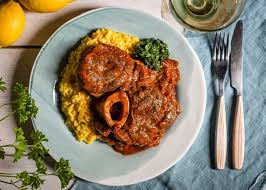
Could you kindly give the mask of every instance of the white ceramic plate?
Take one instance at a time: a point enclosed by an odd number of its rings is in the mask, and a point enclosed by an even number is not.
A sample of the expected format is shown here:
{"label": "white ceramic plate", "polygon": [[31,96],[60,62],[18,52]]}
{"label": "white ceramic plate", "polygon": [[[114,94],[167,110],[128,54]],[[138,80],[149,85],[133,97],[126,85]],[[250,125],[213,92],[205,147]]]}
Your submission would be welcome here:
{"label": "white ceramic plate", "polygon": [[[51,156],[57,160],[61,157],[70,160],[71,165],[76,176],[89,181],[101,184],[119,186],[133,184],[150,179],[162,173],[175,164],[178,160],[182,158],[194,141],[198,133],[202,123],[205,110],[206,98],[206,91],[203,71],[199,59],[183,35],[172,28],[164,21],[146,13],[134,10],[115,8],[104,8],[85,13],[67,22],[54,33],[42,48],[36,60],[31,74],[30,87],[30,92],[36,103],[39,108],[39,113],[36,119],[33,119],[33,124],[35,128],[42,131],[47,137],[49,142],[44,144],[50,151]],[[131,34],[143,38],[152,37],[159,38],[164,41],[169,45],[170,57],[174,59],[178,59],[181,64],[181,79],[178,89],[178,100],[180,101],[182,112],[175,122],[166,133],[159,146],[152,148],[131,156],[124,156],[116,152],[106,144],[98,142],[88,145],[81,142],[77,142],[72,134],[65,125],[63,117],[58,108],[57,101],[57,94],[55,87],[60,70],[59,65],[65,60],[67,54],[70,50],[78,41],[89,33],[98,28],[110,28],[114,30]]]}

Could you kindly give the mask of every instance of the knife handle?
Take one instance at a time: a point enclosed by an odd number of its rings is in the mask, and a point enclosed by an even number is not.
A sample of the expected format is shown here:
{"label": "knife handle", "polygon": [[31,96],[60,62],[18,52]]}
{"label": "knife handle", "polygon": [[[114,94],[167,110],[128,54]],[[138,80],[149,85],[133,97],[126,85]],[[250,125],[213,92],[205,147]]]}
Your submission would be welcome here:
{"label": "knife handle", "polygon": [[223,170],[225,166],[226,157],[227,141],[226,134],[226,118],[225,109],[224,96],[222,95],[223,96],[218,96],[217,115],[216,123],[216,127],[215,140],[216,138],[215,147],[215,160],[216,168],[220,170]]}
{"label": "knife handle", "polygon": [[235,113],[234,118],[233,128],[232,141],[232,156],[233,168],[236,169],[240,170],[242,168],[244,160],[244,149],[245,135],[244,130],[245,132],[244,125],[244,120],[243,103],[242,96],[237,96],[236,103]]}

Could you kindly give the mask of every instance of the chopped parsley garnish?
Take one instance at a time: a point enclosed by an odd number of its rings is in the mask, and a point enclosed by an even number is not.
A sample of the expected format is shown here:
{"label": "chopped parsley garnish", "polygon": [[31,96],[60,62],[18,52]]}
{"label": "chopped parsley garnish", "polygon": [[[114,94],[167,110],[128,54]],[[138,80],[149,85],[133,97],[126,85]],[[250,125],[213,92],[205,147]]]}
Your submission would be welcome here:
{"label": "chopped parsley garnish", "polygon": [[159,71],[161,70],[162,66],[162,61],[168,58],[169,56],[169,54],[168,45],[159,39],[151,38],[141,39],[136,48],[134,52],[134,57],[143,61],[145,65],[154,70]]}

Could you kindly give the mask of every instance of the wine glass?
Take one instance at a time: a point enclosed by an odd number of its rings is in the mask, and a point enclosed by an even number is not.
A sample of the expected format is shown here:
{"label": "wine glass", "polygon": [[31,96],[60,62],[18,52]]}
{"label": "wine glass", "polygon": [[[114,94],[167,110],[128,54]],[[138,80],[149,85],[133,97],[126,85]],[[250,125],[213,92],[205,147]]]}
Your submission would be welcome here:
{"label": "wine glass", "polygon": [[184,34],[189,37],[191,36],[198,35],[203,33],[217,31],[222,29],[228,26],[234,22],[238,18],[242,11],[245,5],[246,0],[163,0],[162,2],[161,11],[162,17]]}

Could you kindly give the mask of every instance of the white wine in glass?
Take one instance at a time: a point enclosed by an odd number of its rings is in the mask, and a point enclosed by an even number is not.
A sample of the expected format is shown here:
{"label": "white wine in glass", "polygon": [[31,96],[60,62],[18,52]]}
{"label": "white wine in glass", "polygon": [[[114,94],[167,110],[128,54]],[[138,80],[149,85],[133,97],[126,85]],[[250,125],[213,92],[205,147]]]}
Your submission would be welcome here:
{"label": "white wine in glass", "polygon": [[183,28],[195,31],[199,31],[203,32],[214,31],[219,30],[227,26],[233,22],[238,18],[242,11],[244,7],[246,0],[163,0],[162,7],[162,16],[171,23],[173,21],[181,24]]}

